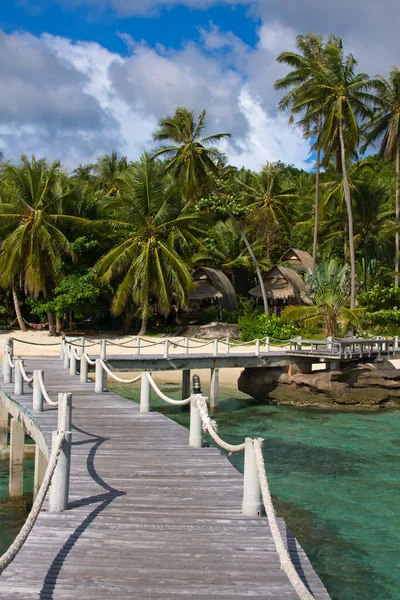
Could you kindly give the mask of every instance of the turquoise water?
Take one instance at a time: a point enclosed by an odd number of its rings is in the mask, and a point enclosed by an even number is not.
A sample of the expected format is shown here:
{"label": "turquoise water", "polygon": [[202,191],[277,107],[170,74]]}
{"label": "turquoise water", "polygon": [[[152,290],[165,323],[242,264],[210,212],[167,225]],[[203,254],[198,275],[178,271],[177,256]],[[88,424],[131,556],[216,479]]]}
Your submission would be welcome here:
{"label": "turquoise water", "polygon": [[[400,411],[357,413],[326,412],[321,410],[274,407],[252,400],[236,391],[224,390],[217,419],[221,436],[232,443],[240,443],[246,435],[265,438],[264,452],[275,505],[303,546],[334,600],[400,600],[400,571],[397,566],[400,555],[399,515],[400,451]],[[8,464],[0,461],[0,554],[5,550],[26,518],[24,507],[14,507],[7,504]],[[153,393],[152,406],[185,426],[189,425],[189,415],[187,411],[169,406],[155,398]],[[113,390],[136,401],[138,397],[137,386],[113,386]],[[32,461],[27,461],[26,478],[26,490],[32,490]],[[181,391],[172,385],[163,385],[161,390],[178,399]],[[242,453],[231,457],[238,468],[242,468]]]}
{"label": "turquoise water", "polygon": [[[239,443],[246,436],[265,438],[264,453],[272,491],[278,513],[283,516],[306,551],[314,567],[325,584],[333,600],[400,600],[400,572],[398,565],[400,554],[400,411],[357,413],[328,412],[320,410],[268,406],[238,392],[224,391],[217,417],[220,436],[233,443]],[[169,406],[153,397],[152,406],[187,427],[190,417],[187,411]],[[138,401],[138,391],[128,386],[114,386],[114,391]],[[172,397],[179,398],[180,392],[175,386],[164,385],[161,389]],[[243,454],[239,453],[230,457],[241,470]]]}

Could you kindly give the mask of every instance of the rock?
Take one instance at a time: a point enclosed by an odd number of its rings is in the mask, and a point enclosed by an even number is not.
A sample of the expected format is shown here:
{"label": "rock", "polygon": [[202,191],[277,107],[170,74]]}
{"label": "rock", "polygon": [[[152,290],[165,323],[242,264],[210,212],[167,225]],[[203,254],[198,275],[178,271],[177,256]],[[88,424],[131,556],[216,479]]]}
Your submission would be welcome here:
{"label": "rock", "polygon": [[212,339],[225,339],[228,337],[232,339],[239,339],[240,335],[240,331],[236,325],[232,324],[214,322],[209,324],[200,326],[188,326],[181,329],[177,335],[191,338]]}
{"label": "rock", "polygon": [[309,406],[356,408],[379,408],[383,407],[400,408],[400,370],[392,369],[378,368],[381,363],[356,365],[352,364],[340,371],[317,371],[310,374],[302,373],[297,373],[290,375],[283,369],[263,367],[259,368],[246,368],[242,373],[238,382],[239,390],[257,399],[264,399],[273,404]]}

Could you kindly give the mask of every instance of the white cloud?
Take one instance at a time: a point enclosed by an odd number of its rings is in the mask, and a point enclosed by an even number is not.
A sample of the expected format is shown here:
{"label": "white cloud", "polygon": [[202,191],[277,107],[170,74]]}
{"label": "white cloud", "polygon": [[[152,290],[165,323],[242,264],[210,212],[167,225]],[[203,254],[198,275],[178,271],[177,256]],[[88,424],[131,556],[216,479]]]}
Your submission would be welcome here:
{"label": "white cloud", "polygon": [[[250,5],[258,1],[256,0],[68,0],[68,5],[75,4],[82,5],[80,4],[92,5],[99,9],[113,8],[119,15],[152,15],[158,12],[163,8],[172,8],[178,6],[184,6],[193,9],[197,9],[204,10],[216,5],[234,6],[243,5]],[[67,5],[67,0],[57,0],[62,3]]]}

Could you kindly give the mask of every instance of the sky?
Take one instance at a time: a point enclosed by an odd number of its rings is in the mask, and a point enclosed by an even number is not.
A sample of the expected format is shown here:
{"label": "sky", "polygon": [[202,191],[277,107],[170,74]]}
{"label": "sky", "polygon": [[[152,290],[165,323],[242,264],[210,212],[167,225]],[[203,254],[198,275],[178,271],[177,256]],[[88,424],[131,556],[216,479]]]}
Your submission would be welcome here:
{"label": "sky", "polygon": [[0,0],[0,149],[7,160],[17,161],[21,153],[61,161],[70,171],[81,163],[94,162],[98,156],[115,150],[133,160],[154,147],[152,136],[161,117],[172,115],[177,106],[185,106],[197,113],[207,109],[207,133],[229,132],[233,137],[220,145],[231,164],[256,170],[268,161],[280,161],[302,168],[312,168],[309,144],[297,127],[288,123],[288,115],[278,112],[279,93],[273,90],[274,81],[288,71],[275,60],[281,51],[295,49],[296,34],[311,32],[326,35],[333,33],[343,38],[345,50],[357,58],[360,71],[387,76],[390,69],[400,62],[397,34],[400,24],[397,0],[301,0],[128,0]]}

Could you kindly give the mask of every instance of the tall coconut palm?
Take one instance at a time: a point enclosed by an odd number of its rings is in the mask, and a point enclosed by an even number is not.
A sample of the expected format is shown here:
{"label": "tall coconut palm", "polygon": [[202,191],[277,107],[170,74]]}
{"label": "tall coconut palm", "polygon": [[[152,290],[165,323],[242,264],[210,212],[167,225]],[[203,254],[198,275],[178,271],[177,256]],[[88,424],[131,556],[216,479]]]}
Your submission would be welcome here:
{"label": "tall coconut palm", "polygon": [[120,233],[120,238],[116,244],[96,265],[96,271],[104,282],[116,281],[119,285],[113,300],[112,310],[115,315],[121,314],[132,299],[139,309],[142,320],[140,335],[144,335],[146,331],[150,302],[153,297],[163,312],[168,314],[173,296],[181,306],[186,306],[192,282],[190,271],[184,256],[185,249],[192,241],[190,229],[195,228],[201,216],[197,214],[190,214],[183,208],[178,186],[175,181],[165,177],[163,168],[158,163],[145,154],[139,163],[132,165],[117,178],[120,195],[106,199],[104,209],[113,216],[110,225]]}
{"label": "tall coconut palm", "polygon": [[348,326],[359,325],[365,309],[351,309],[347,308],[351,292],[351,282],[349,276],[349,265],[341,266],[334,260],[320,264],[306,274],[306,282],[309,288],[307,295],[302,298],[307,305],[299,306],[289,306],[282,312],[282,319],[287,322],[298,321],[307,327],[323,326],[327,336],[338,336],[340,326],[345,330]]}
{"label": "tall coconut palm", "polygon": [[118,189],[116,182],[121,173],[123,173],[128,167],[128,159],[124,156],[118,157],[118,152],[114,151],[109,155],[104,155],[100,157],[92,167],[93,170],[97,177],[97,183],[102,192],[110,196],[116,195],[118,193]]}
{"label": "tall coconut palm", "polygon": [[[51,288],[59,281],[61,261],[64,255],[74,258],[74,252],[63,230],[63,226],[76,227],[89,222],[84,219],[64,214],[63,206],[70,191],[66,177],[60,171],[60,166],[58,162],[50,164],[43,160],[36,160],[33,155],[30,161],[23,154],[19,165],[3,164],[1,168],[2,180],[2,200],[0,204],[0,229],[4,239],[0,246],[0,285],[12,288],[15,306],[21,330],[24,326],[18,304],[16,290],[20,288],[36,297],[41,293],[46,297]],[[53,314],[49,311],[48,316],[50,336],[55,334]]]}
{"label": "tall coconut palm", "polygon": [[[296,39],[296,46],[299,52],[283,52],[277,58],[278,62],[287,65],[293,69],[284,77],[276,81],[274,88],[278,90],[292,88],[281,100],[278,107],[282,110],[290,109],[292,113],[290,121],[294,119],[296,112],[295,107],[299,107],[307,113],[312,104],[315,94],[315,75],[322,62],[324,50],[323,37],[309,33],[305,35],[298,35]],[[321,145],[319,141],[319,135],[322,125],[322,114],[308,118],[306,113],[305,119],[303,119],[305,132],[309,132],[310,126],[316,126],[317,135],[315,167],[316,171],[315,192],[314,217],[313,262],[315,267],[318,249],[319,206],[320,194],[320,173]],[[303,105],[302,100],[305,96],[311,104]]]}
{"label": "tall coconut palm", "polygon": [[396,213],[395,254],[395,286],[399,286],[400,226],[400,71],[396,66],[390,73],[389,80],[379,76],[376,77],[374,84],[376,92],[375,102],[378,110],[371,121],[364,128],[367,138],[366,144],[362,148],[363,152],[371,144],[380,139],[380,154],[387,159],[391,160],[395,159],[396,189],[395,199]]}
{"label": "tall coconut palm", "polygon": [[200,197],[202,190],[206,187],[211,188],[216,194],[223,205],[229,217],[233,222],[238,230],[249,252],[255,267],[262,291],[265,312],[268,313],[268,301],[260,267],[251,246],[238,221],[230,209],[223,192],[217,182],[220,178],[224,156],[220,150],[211,145],[225,138],[230,137],[230,133],[220,133],[202,137],[206,124],[206,110],[202,111],[197,121],[194,112],[182,107],[177,108],[173,117],[169,116],[160,120],[158,129],[154,135],[154,141],[165,143],[153,153],[153,158],[166,157],[166,171],[172,173],[183,186],[186,201],[191,202]]}
{"label": "tall coconut palm", "polygon": [[[341,45],[335,37],[326,44],[322,65],[316,70],[316,88],[312,107],[308,112],[307,119],[316,118],[323,114],[322,126],[318,138],[324,153],[326,160],[339,151],[341,173],[342,171],[344,194],[348,219],[348,229],[351,273],[351,283],[350,306],[354,309],[356,290],[356,270],[353,216],[350,189],[347,168],[347,158],[358,149],[360,138],[360,121],[371,118],[372,114],[371,107],[374,103],[374,96],[368,91],[374,84],[365,73],[356,74],[355,69],[357,62],[352,55],[345,56]],[[318,100],[317,106],[313,103]]]}

